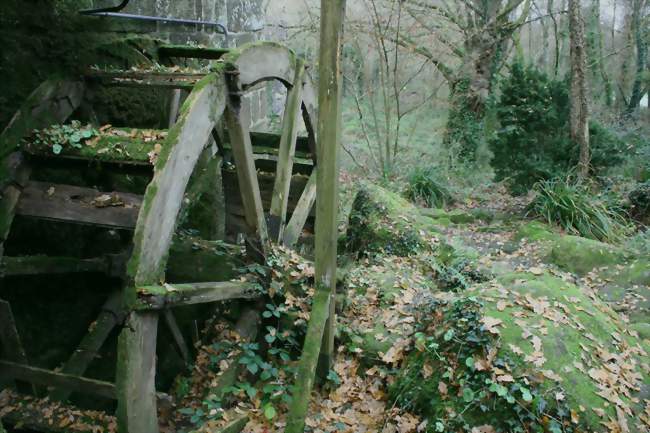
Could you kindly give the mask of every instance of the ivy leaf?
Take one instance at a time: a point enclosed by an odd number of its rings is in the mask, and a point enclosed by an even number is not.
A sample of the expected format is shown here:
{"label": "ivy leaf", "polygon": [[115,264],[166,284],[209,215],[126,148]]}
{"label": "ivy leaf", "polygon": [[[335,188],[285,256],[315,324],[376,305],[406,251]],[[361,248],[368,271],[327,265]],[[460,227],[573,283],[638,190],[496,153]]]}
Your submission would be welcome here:
{"label": "ivy leaf", "polygon": [[475,362],[473,358],[474,357],[467,357],[465,361],[465,365],[469,368],[473,370],[475,367]]}
{"label": "ivy leaf", "polygon": [[257,364],[255,363],[249,363],[247,364],[246,365],[247,369],[253,374],[256,374],[259,370],[259,368]]}
{"label": "ivy leaf", "polygon": [[60,144],[55,144],[52,146],[52,150],[55,155],[56,155],[60,154],[63,148]]}
{"label": "ivy leaf", "polygon": [[523,387],[519,390],[521,391],[523,400],[527,402],[531,402],[533,399],[533,397],[529,390],[526,388]]}
{"label": "ivy leaf", "polygon": [[463,391],[463,400],[467,403],[471,402],[473,401],[475,396],[474,391],[469,388],[464,388]]}
{"label": "ivy leaf", "polygon": [[454,334],[454,329],[449,329],[444,335],[444,341],[449,341],[453,338]]}
{"label": "ivy leaf", "polygon": [[272,404],[268,403],[264,406],[264,413],[265,417],[269,420],[273,419],[277,414],[277,412],[275,408]]}

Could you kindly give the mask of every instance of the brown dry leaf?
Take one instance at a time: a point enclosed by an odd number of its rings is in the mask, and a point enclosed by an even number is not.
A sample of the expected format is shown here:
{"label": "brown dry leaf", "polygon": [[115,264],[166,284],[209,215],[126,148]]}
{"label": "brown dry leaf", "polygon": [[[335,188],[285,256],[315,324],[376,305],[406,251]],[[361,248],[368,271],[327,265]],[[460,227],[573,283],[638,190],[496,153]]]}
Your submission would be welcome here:
{"label": "brown dry leaf", "polygon": [[498,311],[504,311],[507,306],[507,302],[503,300],[499,300],[497,303],[496,307]]}
{"label": "brown dry leaf", "polygon": [[438,385],[438,391],[439,391],[441,395],[445,396],[448,394],[448,390],[447,386],[444,382],[440,381]]}
{"label": "brown dry leaf", "polygon": [[423,365],[423,369],[422,374],[425,379],[430,377],[433,373],[433,369],[428,363],[424,363]]}
{"label": "brown dry leaf", "polygon": [[523,355],[524,353],[522,349],[517,346],[513,344],[508,344],[509,347],[512,352],[518,355]]}
{"label": "brown dry leaf", "polygon": [[538,267],[532,267],[528,269],[530,273],[531,273],[534,275],[541,275],[544,273],[543,269],[542,269]]}
{"label": "brown dry leaf", "polygon": [[474,427],[472,428],[471,433],[495,433],[495,430],[493,426],[489,425],[481,425],[483,426]]}
{"label": "brown dry leaf", "polygon": [[487,316],[484,316],[481,320],[484,326],[485,330],[493,334],[498,335],[499,331],[496,327],[502,324],[502,320],[495,318]]}

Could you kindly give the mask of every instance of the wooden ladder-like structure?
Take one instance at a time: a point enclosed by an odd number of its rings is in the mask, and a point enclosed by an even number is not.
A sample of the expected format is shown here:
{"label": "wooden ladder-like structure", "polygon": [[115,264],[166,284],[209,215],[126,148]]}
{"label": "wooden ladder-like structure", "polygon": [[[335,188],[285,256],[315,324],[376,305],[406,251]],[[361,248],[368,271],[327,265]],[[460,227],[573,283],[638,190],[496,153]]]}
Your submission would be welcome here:
{"label": "wooden ladder-like structure", "polygon": [[[16,380],[20,391],[30,391],[23,383],[48,386],[51,399],[64,400],[74,391],[118,400],[117,420],[120,432],[153,433],[158,431],[156,383],[156,337],[161,312],[176,338],[180,334],[171,313],[178,306],[260,296],[251,283],[239,281],[214,281],[171,285],[164,282],[170,246],[185,204],[191,196],[187,186],[201,160],[213,157],[215,138],[221,155],[230,155],[235,171],[224,169],[224,189],[238,189],[241,202],[230,204],[228,212],[243,216],[238,230],[247,236],[249,252],[262,259],[269,253],[272,243],[293,247],[300,237],[316,198],[316,96],[304,64],[291,50],[274,43],[256,43],[234,51],[162,45],[159,54],[171,58],[197,58],[213,60],[210,72],[195,73],[179,72],[91,71],[80,81],[46,81],[30,97],[0,137],[2,196],[0,209],[0,253],[2,276],[81,272],[99,272],[124,277],[124,289],[108,299],[98,319],[72,355],[59,371],[44,370],[29,365],[8,302],[0,300],[0,340],[3,350],[0,365],[0,383]],[[72,160],[89,160],[106,166],[151,167],[147,152],[96,154],[83,149],[66,149],[57,155],[32,143],[21,144],[34,130],[64,123],[82,104],[86,88],[93,86],[117,86],[158,87],[191,91],[174,122],[166,134],[144,196],[118,191],[123,207],[97,207],[88,204],[106,190],[31,180],[32,162],[36,158],[54,164]],[[3,257],[3,246],[16,215],[27,217],[133,231],[132,248],[127,255],[110,255],[89,259],[37,256]],[[281,136],[251,133],[241,103],[246,91],[265,81],[278,81],[288,88]],[[115,384],[86,378],[83,374],[111,331],[121,325]],[[5,421],[39,429],[37,421],[14,418],[9,414]],[[298,137],[301,117],[308,136]],[[261,194],[260,184],[273,191],[269,198]],[[130,129],[132,137],[139,131]]]}

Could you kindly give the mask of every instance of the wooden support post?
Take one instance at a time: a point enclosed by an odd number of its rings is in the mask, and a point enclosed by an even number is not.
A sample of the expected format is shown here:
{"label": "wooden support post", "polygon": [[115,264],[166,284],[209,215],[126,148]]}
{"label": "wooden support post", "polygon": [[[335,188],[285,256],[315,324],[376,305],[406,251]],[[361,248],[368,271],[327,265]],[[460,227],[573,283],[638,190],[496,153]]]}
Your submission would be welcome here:
{"label": "wooden support post", "polygon": [[342,86],[341,61],[340,57],[345,13],[345,0],[321,0],[321,25],[319,103],[317,168],[316,252],[315,269],[316,294],[313,302],[310,320],[296,377],[285,433],[303,433],[317,366],[321,375],[327,374],[331,366],[334,349],[336,270],[337,259],[338,169],[338,157],[341,129],[341,96]]}
{"label": "wooden support post", "polygon": [[[121,294],[118,291],[108,298],[101,311],[96,321],[91,325],[91,329],[82,340],[78,347],[61,369],[61,373],[80,376],[84,374],[90,364],[96,357],[100,348],[104,343],[115,326],[124,320],[125,314],[121,304]],[[72,390],[61,388],[56,388],[49,393],[51,399],[58,401],[66,401]]]}
{"label": "wooden support post", "polygon": [[181,96],[182,89],[171,89],[170,106],[168,123],[168,127],[171,129],[175,124],[177,119],[180,106]]}
{"label": "wooden support post", "polygon": [[224,115],[231,143],[233,156],[235,162],[239,185],[247,224],[253,232],[257,235],[261,245],[262,252],[266,255],[269,248],[267,227],[260,192],[248,124],[249,120],[242,117],[241,108],[241,88],[237,76],[234,71],[229,71],[229,86],[231,94]]}
{"label": "wooden support post", "polygon": [[303,433],[313,385],[324,333],[329,314],[331,304],[333,304],[330,290],[324,287],[316,292],[313,302],[309,323],[301,357],[296,375],[296,381],[292,393],[292,400],[290,404],[285,433]]}
{"label": "wooden support post", "polygon": [[[2,358],[21,364],[27,364],[28,360],[17,329],[10,304],[6,301],[0,299],[0,344],[2,348]],[[18,387],[21,392],[28,393],[36,390],[23,382],[19,382]],[[5,381],[0,378],[0,387]]]}
{"label": "wooden support post", "polygon": [[296,143],[301,116],[303,84],[305,70],[303,61],[299,59],[296,63],[296,70],[294,84],[288,94],[282,125],[282,132],[276,170],[276,174],[270,210],[271,220],[270,233],[277,242],[282,239],[285,225],[293,166],[293,160],[296,148]]}
{"label": "wooden support post", "polygon": [[[341,103],[342,85],[341,54],[346,0],[321,0],[321,29],[319,71],[319,113],[317,133],[318,139],[318,157],[315,240],[316,257],[315,262],[315,279],[317,288],[330,290],[334,299],[336,287],[336,266],[337,262],[339,169],[338,160],[341,136]],[[330,369],[334,350],[335,316],[335,301],[330,302],[330,312],[324,335],[319,366],[319,372],[323,378]]]}
{"label": "wooden support post", "polygon": [[117,366],[117,386],[118,406],[117,410],[118,430],[125,433],[158,433],[159,429],[158,425],[155,386],[156,348],[158,317],[158,312],[132,312],[129,316],[118,341],[118,351],[120,355]]}
{"label": "wooden support post", "polygon": [[186,366],[190,367],[191,361],[191,357],[189,349],[182,334],[182,332],[175,318],[171,309],[166,309],[163,314],[166,323],[173,337],[176,344],[178,350]]}
{"label": "wooden support post", "polygon": [[293,248],[299,237],[315,201],[317,188],[316,184],[317,172],[317,168],[315,167],[308,181],[294,210],[290,220],[284,232],[283,239],[283,244],[289,248]]}

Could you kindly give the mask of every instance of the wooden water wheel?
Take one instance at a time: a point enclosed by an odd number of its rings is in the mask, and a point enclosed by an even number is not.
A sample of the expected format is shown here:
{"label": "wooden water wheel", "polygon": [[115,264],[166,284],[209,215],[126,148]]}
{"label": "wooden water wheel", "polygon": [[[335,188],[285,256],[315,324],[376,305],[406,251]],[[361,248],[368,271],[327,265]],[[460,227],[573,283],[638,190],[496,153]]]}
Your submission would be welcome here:
{"label": "wooden water wheel", "polygon": [[[77,349],[58,372],[29,365],[8,301],[0,301],[1,338],[0,383],[14,380],[21,392],[31,390],[25,383],[48,387],[52,399],[64,400],[72,392],[93,394],[118,400],[117,420],[122,433],[158,432],[156,380],[156,338],[161,312],[174,331],[173,308],[186,305],[258,297],[253,285],[239,281],[206,281],[168,284],[165,279],[170,249],[181,214],[192,198],[188,186],[202,159],[214,157],[215,142],[219,155],[233,158],[234,170],[224,169],[224,189],[238,189],[240,202],[231,199],[230,209],[240,206],[244,224],[231,224],[231,230],[243,232],[248,241],[247,251],[258,260],[268,254],[272,243],[293,247],[303,231],[316,197],[316,98],[304,63],[285,47],[271,43],[257,43],[234,51],[162,46],[159,53],[171,58],[191,57],[215,60],[207,73],[182,73],[172,70],[149,72],[121,71],[91,71],[80,81],[46,81],[27,101],[0,137],[0,154],[3,158],[0,234],[1,277],[40,274],[78,272],[102,272],[123,277],[124,289],[107,300],[104,308]],[[63,123],[84,105],[84,93],[96,86],[126,86],[192,89],[158,151],[152,177],[143,195],[35,180],[33,174],[45,166],[83,162],[126,169],[151,166],[151,152],[105,152],[74,148],[55,154],[27,141],[32,130]],[[3,245],[9,237],[15,216],[132,231],[133,237],[127,256],[111,254],[95,258],[47,257],[42,255],[3,257]],[[288,88],[281,135],[251,133],[242,101],[247,91],[268,81],[278,81]],[[114,327],[120,327],[115,384],[84,378],[84,372]],[[26,420],[18,412],[7,415],[8,421],[37,429],[44,428],[36,419]],[[119,206],[97,206],[98,196],[110,201],[119,197]],[[306,138],[298,137],[301,119],[305,122]],[[268,185],[269,194],[261,194],[260,183]],[[133,128],[127,140],[139,134]],[[236,176],[226,183],[230,173]]]}

